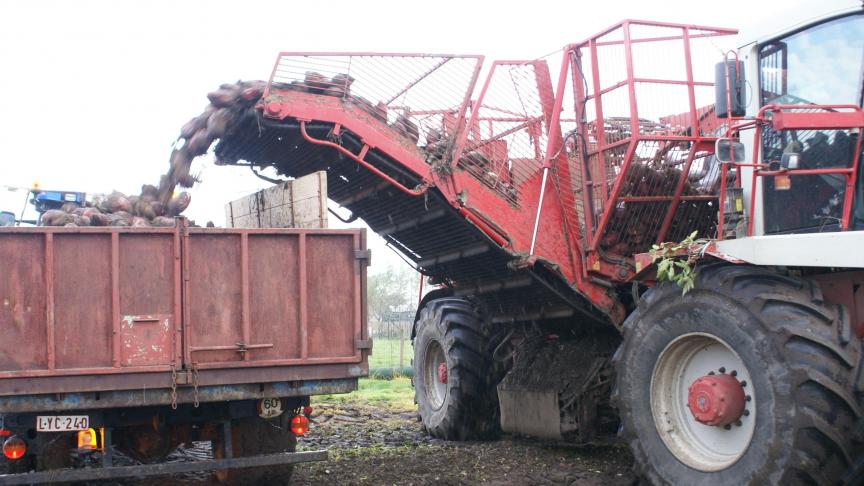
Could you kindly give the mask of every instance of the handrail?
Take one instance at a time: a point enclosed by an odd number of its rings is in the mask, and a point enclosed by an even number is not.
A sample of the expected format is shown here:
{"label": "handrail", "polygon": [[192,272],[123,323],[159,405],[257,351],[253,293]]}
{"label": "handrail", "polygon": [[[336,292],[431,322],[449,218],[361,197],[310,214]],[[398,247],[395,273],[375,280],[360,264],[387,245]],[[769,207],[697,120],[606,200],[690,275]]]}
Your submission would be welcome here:
{"label": "handrail", "polygon": [[[300,121],[300,130],[301,134],[305,140],[313,144],[320,145],[336,149],[354,160],[398,189],[402,192],[412,196],[420,196],[427,192],[429,188],[429,184],[425,182],[419,185],[414,189],[410,189],[377,168],[367,162],[361,157],[357,155],[340,145],[332,142],[311,137],[306,130],[306,121]],[[365,155],[368,150],[368,145],[364,145],[364,149],[360,152]]]}

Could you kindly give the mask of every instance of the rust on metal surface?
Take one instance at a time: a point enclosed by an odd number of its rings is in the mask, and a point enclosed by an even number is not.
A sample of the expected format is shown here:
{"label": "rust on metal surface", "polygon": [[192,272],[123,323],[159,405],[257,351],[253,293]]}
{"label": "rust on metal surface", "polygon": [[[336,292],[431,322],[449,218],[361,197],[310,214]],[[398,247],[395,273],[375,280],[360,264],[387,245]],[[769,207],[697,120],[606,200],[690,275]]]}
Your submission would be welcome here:
{"label": "rust on metal surface", "polygon": [[[157,389],[118,390],[41,395],[0,397],[0,409],[10,413],[30,413],[42,411],[66,411],[168,405],[172,400],[170,388]],[[298,397],[324,394],[347,393],[357,389],[357,378],[337,378],[333,379],[314,379],[297,382],[241,383],[229,385],[215,385],[199,386],[198,398],[201,403],[267,398],[272,397]],[[177,403],[193,403],[195,396],[194,388],[189,387],[178,388]],[[345,370],[330,370],[325,368],[325,375],[345,374]]]}
{"label": "rust on metal surface", "polygon": [[173,337],[172,326],[173,316],[166,314],[158,315],[122,315],[119,325],[120,329],[118,334],[120,343],[118,354],[119,366],[133,366],[166,365],[172,362]]}
{"label": "rust on metal surface", "polygon": [[[120,366],[123,345],[121,333],[123,332],[120,321],[120,274],[119,251],[119,234],[114,232],[111,236],[111,290],[112,340],[112,364],[115,368]],[[135,322],[129,322],[129,327],[133,326]]]}
{"label": "rust on metal surface", "polygon": [[[188,228],[182,220],[175,228],[59,227],[0,229],[0,261],[4,261],[4,272],[0,279],[0,395],[170,387],[171,366],[178,370],[201,369],[201,385],[281,381],[294,374],[300,379],[318,378],[315,371],[327,365],[336,366],[327,378],[359,377],[368,371],[364,351],[355,347],[355,339],[366,339],[365,294],[365,264],[355,256],[366,252],[364,230],[272,229],[238,229]],[[303,368],[303,373],[274,372],[285,366]]]}
{"label": "rust on metal surface", "polygon": [[298,247],[299,251],[298,258],[298,262],[299,310],[300,332],[301,354],[301,358],[306,359],[308,355],[308,298],[306,282],[307,278],[306,241],[305,235],[298,236]]}
{"label": "rust on metal surface", "polygon": [[46,348],[48,369],[52,370],[56,367],[55,360],[55,319],[54,315],[53,264],[53,234],[46,232],[44,242],[45,254],[44,263],[46,296],[45,294],[46,316]]}
{"label": "rust on metal surface", "polygon": [[213,459],[200,461],[167,463],[114,467],[71,469],[55,470],[9,475],[3,478],[3,484],[12,485],[23,485],[92,480],[106,480],[133,477],[147,477],[205,471],[216,471],[226,469],[236,469],[301,463],[326,460],[328,456],[327,451],[303,451],[220,459]]}

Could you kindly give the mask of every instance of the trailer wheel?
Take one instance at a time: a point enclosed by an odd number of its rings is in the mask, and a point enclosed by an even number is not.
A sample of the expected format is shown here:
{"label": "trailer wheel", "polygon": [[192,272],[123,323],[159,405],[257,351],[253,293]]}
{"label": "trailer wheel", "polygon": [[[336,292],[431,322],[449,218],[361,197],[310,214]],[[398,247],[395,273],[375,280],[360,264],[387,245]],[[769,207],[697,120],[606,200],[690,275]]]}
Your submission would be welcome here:
{"label": "trailer wheel", "polygon": [[130,457],[144,464],[150,464],[163,461],[176,447],[178,443],[171,440],[170,432],[166,430],[157,430],[151,425],[134,425],[130,426],[115,428],[114,434],[117,450]]}
{"label": "trailer wheel", "polygon": [[[284,452],[294,452],[296,448],[296,436],[291,432],[290,427],[291,414],[287,412],[278,417],[271,419],[264,419],[257,417],[238,418],[232,420],[232,451],[234,457],[243,457]],[[220,482],[231,485],[289,485],[294,466],[288,465],[227,470],[217,471],[216,476]],[[219,458],[224,457],[221,438],[213,442],[214,457]]]}
{"label": "trailer wheel", "polygon": [[862,415],[861,405],[853,395],[854,381],[860,362],[860,341],[852,336],[848,313],[842,307],[824,302],[817,283],[783,276],[764,268],[716,264],[700,267],[695,288],[684,297],[675,284],[662,283],[647,293],[624,325],[624,340],[615,357],[617,382],[613,396],[620,410],[623,435],[633,451],[637,472],[655,484],[835,484],[862,453],[851,432]]}
{"label": "trailer wheel", "polygon": [[449,440],[489,439],[495,437],[500,430],[498,400],[494,380],[493,366],[488,339],[484,332],[481,318],[475,306],[466,300],[455,298],[441,298],[430,302],[422,309],[415,325],[416,336],[414,340],[413,381],[420,416],[427,431],[433,436]]}

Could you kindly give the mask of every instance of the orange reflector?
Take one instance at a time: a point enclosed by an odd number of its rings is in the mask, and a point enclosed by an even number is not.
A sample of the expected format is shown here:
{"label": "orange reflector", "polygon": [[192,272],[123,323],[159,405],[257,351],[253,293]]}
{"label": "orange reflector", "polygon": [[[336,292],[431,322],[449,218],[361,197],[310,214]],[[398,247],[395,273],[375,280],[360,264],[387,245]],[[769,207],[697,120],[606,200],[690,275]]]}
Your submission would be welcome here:
{"label": "orange reflector", "polygon": [[14,435],[5,441],[2,448],[5,457],[11,460],[16,460],[21,458],[25,453],[27,448],[24,440]]}
{"label": "orange reflector", "polygon": [[297,415],[292,418],[291,423],[291,430],[295,435],[299,436],[303,436],[309,429],[309,421],[305,416],[301,415]]}
{"label": "orange reflector", "polygon": [[87,450],[96,450],[98,446],[97,445],[97,436],[95,431],[92,427],[88,429],[79,431],[77,437],[78,449]]}
{"label": "orange reflector", "polygon": [[304,415],[309,416],[313,413],[313,409],[312,407],[307,405],[307,406],[304,407],[303,412]]}

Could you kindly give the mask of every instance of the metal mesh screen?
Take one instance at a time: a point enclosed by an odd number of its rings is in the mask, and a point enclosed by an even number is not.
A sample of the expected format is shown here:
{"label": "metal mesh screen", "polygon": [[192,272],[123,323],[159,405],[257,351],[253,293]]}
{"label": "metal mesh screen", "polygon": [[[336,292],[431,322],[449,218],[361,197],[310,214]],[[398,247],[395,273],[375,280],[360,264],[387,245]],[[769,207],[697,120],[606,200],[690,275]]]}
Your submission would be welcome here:
{"label": "metal mesh screen", "polygon": [[[721,125],[713,110],[713,63],[723,58],[715,37],[734,34],[729,30],[649,22],[627,21],[570,48],[568,82],[574,96],[563,95],[573,102],[573,125],[585,150],[575,150],[574,157],[582,169],[583,203],[576,212],[581,214],[592,247],[623,255],[647,250],[653,243],[697,230],[703,236],[712,236],[716,219],[719,188],[719,166],[705,149]],[[568,115],[564,115],[561,122],[566,126]]]}
{"label": "metal mesh screen", "polygon": [[498,62],[494,63],[472,114],[467,141],[456,167],[466,171],[502,196],[513,206],[520,205],[520,188],[531,179],[539,176],[548,140],[547,125],[541,91],[544,81],[549,94],[547,109],[551,109],[552,100],[548,69],[544,61],[524,62]]}
{"label": "metal mesh screen", "polygon": [[272,73],[270,87],[333,96],[362,109],[389,126],[412,144],[419,146],[434,157],[443,158],[452,147],[452,141],[464,121],[467,106],[482,60],[481,56],[467,56],[420,54],[332,53],[281,53]]}

